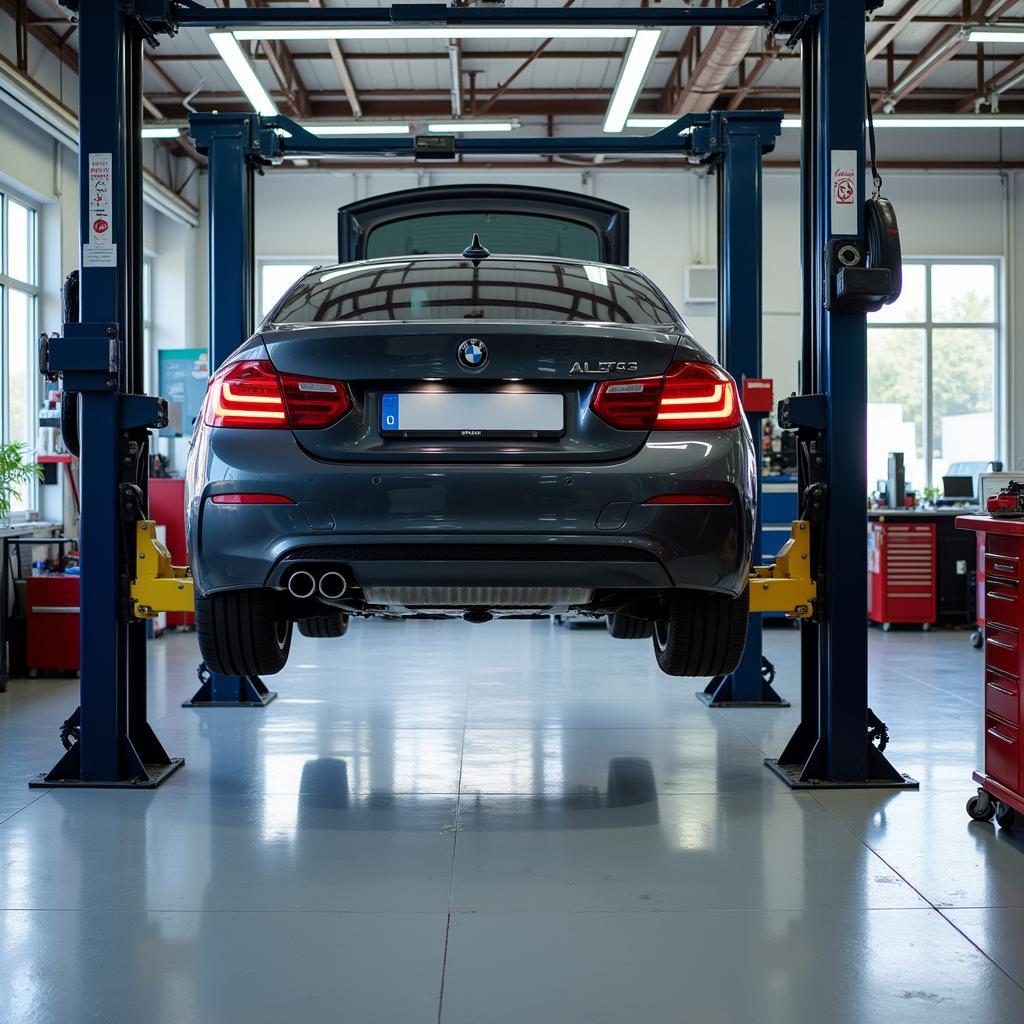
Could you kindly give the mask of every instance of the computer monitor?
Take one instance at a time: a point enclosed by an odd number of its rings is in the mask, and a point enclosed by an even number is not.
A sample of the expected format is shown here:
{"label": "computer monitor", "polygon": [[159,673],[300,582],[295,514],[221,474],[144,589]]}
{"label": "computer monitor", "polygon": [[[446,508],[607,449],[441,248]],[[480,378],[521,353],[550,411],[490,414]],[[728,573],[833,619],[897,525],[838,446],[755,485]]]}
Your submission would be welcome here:
{"label": "computer monitor", "polygon": [[970,476],[942,476],[944,498],[965,500],[974,498],[974,478]]}

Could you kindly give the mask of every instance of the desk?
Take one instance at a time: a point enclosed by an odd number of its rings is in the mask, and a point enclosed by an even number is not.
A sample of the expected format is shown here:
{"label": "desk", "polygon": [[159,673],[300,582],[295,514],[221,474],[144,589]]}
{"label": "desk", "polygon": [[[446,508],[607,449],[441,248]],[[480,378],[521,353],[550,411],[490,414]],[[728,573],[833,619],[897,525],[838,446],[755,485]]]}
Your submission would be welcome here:
{"label": "desk", "polygon": [[955,523],[956,518],[977,510],[961,508],[938,508],[934,509],[884,509],[870,510],[868,514],[869,524],[888,521],[910,522],[935,524],[936,540],[936,557],[937,621],[938,625],[957,626],[974,625],[976,620],[974,590],[974,576],[977,564],[976,544],[973,535],[957,529]]}

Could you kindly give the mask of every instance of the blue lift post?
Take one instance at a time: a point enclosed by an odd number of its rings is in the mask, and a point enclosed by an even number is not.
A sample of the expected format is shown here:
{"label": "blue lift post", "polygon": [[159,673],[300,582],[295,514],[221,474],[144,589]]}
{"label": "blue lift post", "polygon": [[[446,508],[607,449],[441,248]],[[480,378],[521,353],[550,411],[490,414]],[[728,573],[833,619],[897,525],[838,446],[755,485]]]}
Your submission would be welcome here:
{"label": "blue lift post", "polygon": [[81,460],[81,671],[78,739],[49,774],[30,781],[33,786],[154,787],[184,762],[168,756],[147,722],[145,622],[132,620],[126,595],[129,568],[134,562],[134,521],[145,511],[148,468],[148,428],[166,425],[166,404],[142,395],[143,334],[141,312],[142,229],[141,82],[143,31],[118,2],[91,3],[79,26],[80,122],[80,223],[83,252],[80,281],[80,322],[65,324],[62,338],[49,341],[46,371],[60,374],[64,390],[77,395]]}
{"label": "blue lift post", "polygon": [[[823,567],[816,620],[802,627],[802,723],[780,760],[768,763],[791,785],[917,785],[896,771],[869,741],[867,695],[866,581],[859,542],[866,530],[864,448],[843,442],[864,435],[866,416],[866,316],[822,307],[822,297],[837,278],[837,267],[821,258],[837,246],[852,245],[863,259],[863,212],[858,205],[854,229],[832,223],[830,156],[852,157],[863,202],[864,124],[864,16],[882,0],[755,0],[729,8],[592,7],[564,9],[470,7],[418,4],[371,8],[213,8],[188,0],[90,0],[80,9],[82,181],[88,181],[90,154],[114,153],[114,236],[120,238],[143,185],[136,137],[141,113],[126,114],[125,95],[139,96],[138,70],[125,55],[130,46],[141,60],[141,40],[189,26],[392,24],[531,25],[761,25],[801,40],[805,63],[803,222],[807,351],[816,362],[805,374],[800,396],[780,409],[780,417],[798,426],[807,464],[801,471],[805,508],[817,523]],[[93,610],[83,628],[81,739],[52,774],[79,785],[156,784],[182,762],[166,757],[145,721],[145,676],[139,681],[137,648],[129,657],[129,626],[120,597],[129,572],[119,528],[127,507],[110,499],[112,485],[122,480],[125,443],[158,421],[155,400],[137,394],[112,360],[139,351],[141,332],[126,346],[122,299],[132,291],[142,248],[136,243],[103,272],[93,264],[83,267],[83,322],[65,326],[65,337],[50,343],[48,369],[63,375],[66,390],[81,392],[82,493],[83,603]],[[689,119],[646,138],[452,140],[453,153],[475,154],[625,154],[679,152],[679,127],[710,127],[708,117]],[[271,155],[276,145],[294,153],[415,153],[418,140],[319,139],[283,118],[253,121],[252,145]],[[251,193],[232,197],[249,232],[215,250],[218,264],[232,249],[245,262],[222,269],[234,301],[243,301],[251,283]],[[749,242],[754,224],[723,230],[723,239]],[[83,187],[83,234],[88,237],[89,208]],[[277,125],[293,133],[285,144],[272,129]],[[732,124],[760,115],[733,113]],[[245,335],[240,316],[234,328],[236,338]]]}
{"label": "blue lift post", "polygon": [[[719,256],[719,350],[726,369],[741,385],[743,377],[760,378],[762,374],[762,286],[763,154],[766,150],[761,132],[725,113],[712,116],[708,144],[721,152],[717,175]],[[775,673],[763,656],[762,614],[751,613],[744,656],[733,673],[713,678],[696,696],[710,707],[790,707],[771,685]],[[756,456],[756,514],[752,550],[754,566],[762,562],[761,470],[760,463],[761,414],[747,412],[747,419],[754,440]]]}
{"label": "blue lift post", "polygon": [[[251,335],[254,325],[254,196],[252,164],[259,150],[259,137],[253,139],[253,120],[247,115],[221,115],[206,122],[204,131],[196,130],[193,139],[209,157],[208,189],[209,229],[209,301],[210,307],[209,366],[211,376],[232,352]],[[182,707],[264,707],[278,696],[257,677],[225,676],[210,670],[204,663],[199,666],[200,689]]]}

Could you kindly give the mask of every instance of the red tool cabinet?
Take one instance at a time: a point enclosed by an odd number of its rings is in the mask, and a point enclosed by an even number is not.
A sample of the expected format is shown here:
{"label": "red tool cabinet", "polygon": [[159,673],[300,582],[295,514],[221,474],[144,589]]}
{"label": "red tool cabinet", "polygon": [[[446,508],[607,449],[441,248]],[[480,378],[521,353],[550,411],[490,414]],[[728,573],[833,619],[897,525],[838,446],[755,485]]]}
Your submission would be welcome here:
{"label": "red tool cabinet", "polygon": [[975,772],[972,777],[983,788],[968,803],[968,813],[976,820],[989,820],[994,816],[1001,825],[1011,824],[1015,813],[1024,814],[1024,762],[1020,756],[1021,732],[1021,679],[1024,674],[1024,595],[1021,590],[1021,567],[1024,562],[1024,520],[997,519],[981,515],[957,517],[957,527],[976,531],[984,535],[984,619],[985,623],[984,712],[984,770]]}
{"label": "red tool cabinet", "polygon": [[[187,565],[187,554],[185,528],[185,480],[177,478],[149,478],[150,518],[166,527],[166,545],[170,553],[174,565]],[[195,621],[194,612],[167,612],[166,617],[167,626],[193,626]]]}
{"label": "red tool cabinet", "polygon": [[935,623],[937,605],[936,528],[934,523],[918,523],[896,519],[873,522],[869,525],[868,549],[869,595],[869,619],[886,627],[892,623],[913,623],[927,626]]}
{"label": "red tool cabinet", "polygon": [[26,663],[29,671],[78,670],[80,666],[80,613],[79,604],[80,580],[78,576],[53,574],[26,578],[27,628],[27,648]]}

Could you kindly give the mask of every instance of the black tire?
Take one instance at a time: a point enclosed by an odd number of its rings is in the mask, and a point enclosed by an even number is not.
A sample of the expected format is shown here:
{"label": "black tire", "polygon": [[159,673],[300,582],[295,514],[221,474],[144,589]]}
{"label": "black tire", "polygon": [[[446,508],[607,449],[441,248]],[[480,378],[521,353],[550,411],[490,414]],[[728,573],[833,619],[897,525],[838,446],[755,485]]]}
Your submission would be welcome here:
{"label": "black tire", "polygon": [[746,642],[749,614],[749,594],[746,588],[738,598],[691,591],[680,591],[671,598],[668,619],[657,622],[654,627],[653,644],[659,667],[668,675],[700,677],[721,675],[734,671],[742,657]]}
{"label": "black tire", "polygon": [[348,617],[343,611],[332,614],[297,621],[298,630],[302,636],[314,638],[326,638],[341,637],[347,632],[348,624]]}
{"label": "black tire", "polygon": [[196,624],[198,641],[204,661],[211,670],[224,675],[253,676],[271,675],[281,671],[287,662],[292,636],[292,623],[278,613],[271,593],[260,589],[220,593],[196,598]]}
{"label": "black tire", "polygon": [[981,629],[975,629],[970,636],[970,644],[975,649],[981,649],[984,645],[984,635]]}
{"label": "black tire", "polygon": [[620,613],[614,613],[607,616],[607,625],[608,633],[613,637],[619,639],[645,639],[653,636],[654,627],[652,622],[642,620]]}
{"label": "black tire", "polygon": [[966,809],[968,814],[973,820],[980,821],[991,821],[994,816],[996,811],[995,802],[988,797],[983,801],[977,794],[967,801]]}

